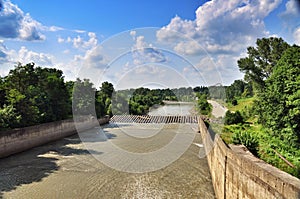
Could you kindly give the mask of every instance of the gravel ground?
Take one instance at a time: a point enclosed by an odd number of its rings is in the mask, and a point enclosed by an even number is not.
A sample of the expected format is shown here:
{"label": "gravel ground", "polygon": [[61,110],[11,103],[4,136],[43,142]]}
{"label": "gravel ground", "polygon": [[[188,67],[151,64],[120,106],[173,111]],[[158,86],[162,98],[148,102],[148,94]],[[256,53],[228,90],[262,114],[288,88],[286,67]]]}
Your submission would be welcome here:
{"label": "gravel ground", "polygon": [[[206,158],[198,158],[199,150],[203,150],[200,135],[194,131],[197,126],[190,124],[186,124],[179,126],[176,124],[168,124],[154,134],[149,133],[153,127],[143,126],[143,131],[134,126],[119,127],[112,125],[107,125],[104,129],[106,134],[109,139],[100,143],[94,140],[94,143],[99,144],[110,142],[127,151],[137,153],[147,153],[158,150],[167,144],[178,134],[187,134],[194,137],[193,142],[181,157],[171,164],[165,167],[155,171],[144,173],[129,173],[116,170],[109,167],[99,161],[96,157],[105,156],[106,151],[92,150],[87,150],[80,138],[76,135],[32,149],[28,151],[6,158],[0,160],[0,198],[116,198],[215,198]],[[136,138],[125,133],[123,131],[132,132],[151,135],[143,137]],[[120,163],[125,162],[127,157],[120,157]],[[91,136],[90,132],[86,132],[85,137]],[[183,146],[179,143],[177,143],[178,150]],[[136,168],[140,165],[134,165]]]}

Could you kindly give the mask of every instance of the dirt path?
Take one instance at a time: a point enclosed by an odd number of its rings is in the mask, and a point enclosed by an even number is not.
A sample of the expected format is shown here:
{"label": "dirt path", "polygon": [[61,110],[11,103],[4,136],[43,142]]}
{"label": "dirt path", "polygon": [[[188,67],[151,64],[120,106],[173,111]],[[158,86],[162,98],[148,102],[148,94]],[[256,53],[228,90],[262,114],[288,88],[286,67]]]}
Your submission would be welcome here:
{"label": "dirt path", "polygon": [[[108,167],[96,159],[85,148],[78,136],[73,136],[6,158],[0,160],[0,197],[7,198],[140,198],[215,198],[214,194],[206,158],[199,158],[198,155],[202,142],[199,134],[194,132],[191,125],[187,125],[183,127],[189,129],[178,133],[187,133],[195,136],[193,143],[183,155],[179,159],[168,166],[159,170],[147,173],[135,174],[118,171]],[[161,147],[170,141],[178,131],[173,130],[176,126],[169,125],[158,134],[141,142],[141,139],[134,140],[129,137],[124,135],[117,127],[107,126],[106,132],[113,143],[129,151],[142,152],[155,150]],[[91,152],[100,156],[105,152],[93,151]]]}
{"label": "dirt path", "polygon": [[228,109],[222,105],[217,102],[212,100],[208,100],[208,104],[209,103],[213,106],[212,115],[217,118],[222,117],[224,117],[226,112]]}

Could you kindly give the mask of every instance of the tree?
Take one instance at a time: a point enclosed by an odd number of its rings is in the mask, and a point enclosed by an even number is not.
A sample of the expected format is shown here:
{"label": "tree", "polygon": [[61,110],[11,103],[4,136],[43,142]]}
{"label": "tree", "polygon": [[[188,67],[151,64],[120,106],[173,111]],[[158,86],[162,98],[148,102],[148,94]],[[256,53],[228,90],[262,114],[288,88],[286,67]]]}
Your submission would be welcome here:
{"label": "tree", "polygon": [[207,95],[205,94],[198,94],[197,97],[198,97],[197,104],[197,108],[196,106],[197,110],[201,113],[199,114],[205,115],[209,115],[211,113],[212,109],[212,105],[208,103],[207,99]]}
{"label": "tree", "polygon": [[114,92],[114,89],[113,84],[112,84],[108,82],[103,82],[101,86],[99,91],[96,91],[96,111],[97,117],[101,117],[105,115],[109,115],[112,116],[112,105],[111,107],[112,100],[112,96]]}
{"label": "tree", "polygon": [[256,88],[260,90],[265,87],[265,80],[269,78],[272,73],[274,68],[278,61],[281,57],[284,51],[290,47],[282,38],[271,37],[267,38],[257,39],[256,43],[257,47],[248,47],[247,52],[248,56],[244,58],[238,59],[238,66],[240,70],[245,73],[245,81],[251,81],[255,84]]}
{"label": "tree", "polygon": [[275,136],[283,140],[289,145],[299,145],[300,141],[300,68],[300,47],[295,45],[287,50],[286,51],[278,62],[272,74],[266,82],[266,87],[265,92],[261,93],[257,102],[256,101],[257,112],[259,116],[259,122],[263,124],[266,127],[270,129],[271,136]]}
{"label": "tree", "polygon": [[95,94],[96,90],[93,86],[93,82],[92,84],[89,79],[84,79],[83,81],[78,78],[74,84],[73,93],[73,113],[77,114],[78,115],[94,115],[91,113],[94,113],[95,98]]}
{"label": "tree", "polygon": [[225,115],[225,119],[224,124],[228,125],[235,124],[243,123],[244,121],[244,120],[240,112],[238,111],[232,113],[231,111],[227,111]]}

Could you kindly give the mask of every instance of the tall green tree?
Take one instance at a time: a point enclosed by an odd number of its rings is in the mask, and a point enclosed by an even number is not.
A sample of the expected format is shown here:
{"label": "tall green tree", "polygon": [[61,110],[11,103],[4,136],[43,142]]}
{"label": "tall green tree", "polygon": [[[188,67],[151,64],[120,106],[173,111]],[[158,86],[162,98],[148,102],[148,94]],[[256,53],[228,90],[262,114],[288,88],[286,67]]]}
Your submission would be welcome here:
{"label": "tall green tree", "polygon": [[300,137],[300,67],[300,47],[295,45],[296,46],[291,47],[285,52],[277,63],[272,74],[266,81],[266,87],[265,92],[261,93],[257,102],[256,107],[258,107],[259,121],[265,126],[270,129],[270,133],[284,141],[289,145],[299,145]]}
{"label": "tall green tree", "polygon": [[211,113],[212,109],[212,105],[208,103],[207,99],[207,95],[205,94],[197,94],[198,99],[197,101],[196,108],[199,112],[200,114],[205,115],[209,115]]}
{"label": "tall green tree", "polygon": [[103,82],[101,85],[100,90],[98,91],[96,91],[96,109],[97,117],[101,117],[105,115],[109,115],[112,116],[112,105],[111,107],[112,100],[112,96],[114,92],[114,89],[113,84],[112,84],[108,82]]}
{"label": "tall green tree", "polygon": [[94,113],[95,101],[95,94],[96,90],[94,87],[92,81],[91,83],[89,79],[80,80],[78,77],[74,84],[72,101],[73,103],[73,113],[79,115],[89,115]]}
{"label": "tall green tree", "polygon": [[267,38],[257,39],[256,43],[256,47],[251,47],[253,46],[247,48],[247,52],[248,56],[244,58],[238,59],[238,66],[240,70],[245,73],[245,81],[252,81],[258,90],[264,89],[265,85],[264,81],[270,77],[273,71],[275,66],[285,50],[289,48],[289,44],[285,42],[282,38],[271,37]]}

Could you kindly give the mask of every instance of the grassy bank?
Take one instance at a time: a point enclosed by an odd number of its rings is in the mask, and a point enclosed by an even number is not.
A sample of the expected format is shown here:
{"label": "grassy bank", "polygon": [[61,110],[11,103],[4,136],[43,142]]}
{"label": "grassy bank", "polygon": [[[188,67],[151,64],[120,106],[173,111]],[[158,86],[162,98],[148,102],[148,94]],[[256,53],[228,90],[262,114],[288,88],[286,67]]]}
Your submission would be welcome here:
{"label": "grassy bank", "polygon": [[255,97],[250,98],[244,98],[238,100],[238,104],[234,107],[231,103],[226,105],[229,110],[233,112],[240,111],[244,119],[244,122],[239,124],[226,125],[220,124],[211,124],[212,129],[216,132],[220,134],[222,139],[228,144],[233,144],[239,136],[244,136],[243,140],[248,143],[257,142],[257,146],[254,150],[258,153],[254,154],[266,162],[274,166],[299,178],[300,176],[300,150],[293,146],[287,145],[283,140],[273,136],[270,130],[265,128],[257,122],[257,118],[253,109]]}

